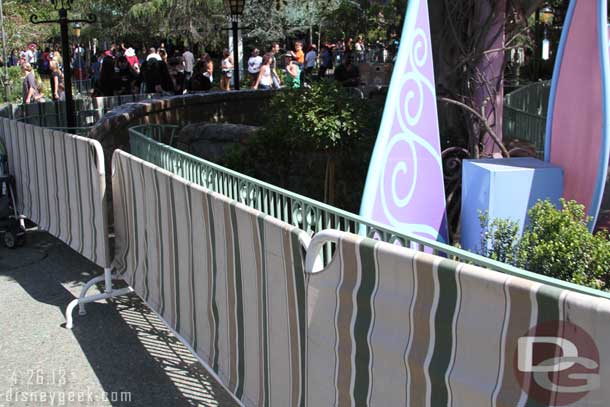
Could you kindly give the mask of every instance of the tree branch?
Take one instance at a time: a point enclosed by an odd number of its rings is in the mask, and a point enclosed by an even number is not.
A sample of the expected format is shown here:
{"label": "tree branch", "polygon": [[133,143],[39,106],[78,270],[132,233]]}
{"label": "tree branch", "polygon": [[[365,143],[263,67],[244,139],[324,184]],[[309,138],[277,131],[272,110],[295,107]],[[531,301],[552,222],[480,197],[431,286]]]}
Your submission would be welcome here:
{"label": "tree branch", "polygon": [[489,135],[497,146],[499,147],[504,157],[510,157],[510,153],[499,139],[497,135],[489,125],[486,119],[481,114],[471,107],[464,103],[449,98],[443,97],[439,97],[438,101],[458,106],[467,111],[473,115],[482,123]]}

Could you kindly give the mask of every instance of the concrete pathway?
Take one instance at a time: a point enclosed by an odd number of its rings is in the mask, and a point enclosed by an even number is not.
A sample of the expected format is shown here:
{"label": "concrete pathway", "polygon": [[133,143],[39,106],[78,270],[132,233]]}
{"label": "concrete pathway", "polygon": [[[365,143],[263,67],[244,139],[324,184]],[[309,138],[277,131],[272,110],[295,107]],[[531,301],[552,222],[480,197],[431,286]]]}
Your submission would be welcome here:
{"label": "concrete pathway", "polygon": [[17,406],[223,406],[233,407],[238,405],[147,306],[134,295],[87,305],[88,315],[80,318],[75,310],[75,328],[71,331],[63,328],[65,308],[90,277],[103,273],[101,269],[88,261],[58,240],[43,232],[28,232],[28,241],[25,247],[13,250],[0,247],[0,407]]}

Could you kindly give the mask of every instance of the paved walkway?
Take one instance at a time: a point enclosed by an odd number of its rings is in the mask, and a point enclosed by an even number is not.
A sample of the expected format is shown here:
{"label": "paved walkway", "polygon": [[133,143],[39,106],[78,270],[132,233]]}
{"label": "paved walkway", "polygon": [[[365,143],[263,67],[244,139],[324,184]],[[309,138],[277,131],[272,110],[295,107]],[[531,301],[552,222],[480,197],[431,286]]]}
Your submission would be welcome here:
{"label": "paved walkway", "polygon": [[80,318],[75,310],[75,328],[71,331],[63,328],[65,306],[80,292],[80,288],[92,276],[100,274],[102,270],[74,252],[60,241],[43,232],[29,232],[26,246],[13,251],[0,246],[0,407],[17,406],[223,406],[238,406],[227,393],[207,372],[147,306],[134,295],[87,305],[88,315]]}

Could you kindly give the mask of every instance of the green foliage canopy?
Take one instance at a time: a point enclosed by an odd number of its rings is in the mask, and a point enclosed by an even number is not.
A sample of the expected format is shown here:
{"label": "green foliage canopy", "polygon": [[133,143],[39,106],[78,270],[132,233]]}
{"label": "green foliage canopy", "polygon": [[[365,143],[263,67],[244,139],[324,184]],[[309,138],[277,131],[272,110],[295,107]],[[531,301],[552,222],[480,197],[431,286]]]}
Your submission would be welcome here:
{"label": "green foliage canopy", "polygon": [[49,2],[36,2],[25,0],[3,0],[3,6],[5,35],[7,46],[7,54],[12,49],[20,49],[26,47],[29,43],[45,41],[50,38],[58,35],[59,31],[58,26],[54,24],[50,25],[45,24],[39,25],[35,25],[30,22],[30,15],[37,15],[40,19],[56,18],[57,16]]}
{"label": "green foliage canopy", "polygon": [[[133,44],[149,44],[151,40],[169,38],[204,44],[207,48],[220,49],[227,45],[227,32],[220,29],[229,27],[227,13],[221,0],[74,0],[69,16],[76,17],[94,13],[98,22],[83,27],[81,40],[86,41],[95,38],[108,41],[126,39]],[[335,40],[345,36],[352,37],[362,34],[372,41],[385,36],[385,32],[398,30],[406,8],[406,0],[392,0],[385,2],[365,0],[247,0],[241,25],[248,28],[243,31],[246,43],[267,47],[271,41],[283,41],[291,37],[309,35],[315,43],[319,33],[323,39]],[[4,0],[5,23],[9,48],[21,48],[30,42],[58,41],[59,32],[56,24],[34,25],[29,22],[30,15],[35,14],[42,18],[56,18],[57,14],[49,1]]]}

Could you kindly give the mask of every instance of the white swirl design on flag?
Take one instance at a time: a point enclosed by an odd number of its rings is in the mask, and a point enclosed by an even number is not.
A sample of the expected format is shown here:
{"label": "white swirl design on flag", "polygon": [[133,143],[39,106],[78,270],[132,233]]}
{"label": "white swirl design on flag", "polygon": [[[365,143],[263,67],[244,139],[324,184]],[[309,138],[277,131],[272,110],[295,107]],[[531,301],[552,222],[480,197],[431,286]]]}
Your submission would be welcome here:
{"label": "white swirl design on flag", "polygon": [[[408,223],[401,221],[395,216],[396,212],[391,209],[390,205],[396,208],[406,208],[413,199],[418,179],[419,162],[416,146],[420,146],[435,159],[438,165],[438,171],[442,173],[442,160],[439,152],[424,138],[413,131],[414,127],[418,125],[424,112],[425,92],[430,96],[431,100],[435,100],[435,91],[433,83],[421,72],[431,55],[428,45],[429,41],[423,29],[417,28],[411,37],[412,43],[405,45],[411,51],[408,57],[407,71],[400,79],[399,86],[401,95],[406,93],[403,106],[394,105],[394,114],[400,125],[402,132],[393,134],[385,148],[382,161],[385,165],[379,186],[380,190],[381,202],[385,216],[390,223],[404,232],[424,234],[433,239],[437,240],[440,236],[436,228],[429,225]],[[408,145],[410,154],[396,154],[401,157],[401,161],[396,162],[389,159],[399,143]],[[399,185],[404,188],[406,184],[408,191],[406,195],[401,196],[398,190]],[[391,176],[391,188],[387,189],[385,181]]]}

